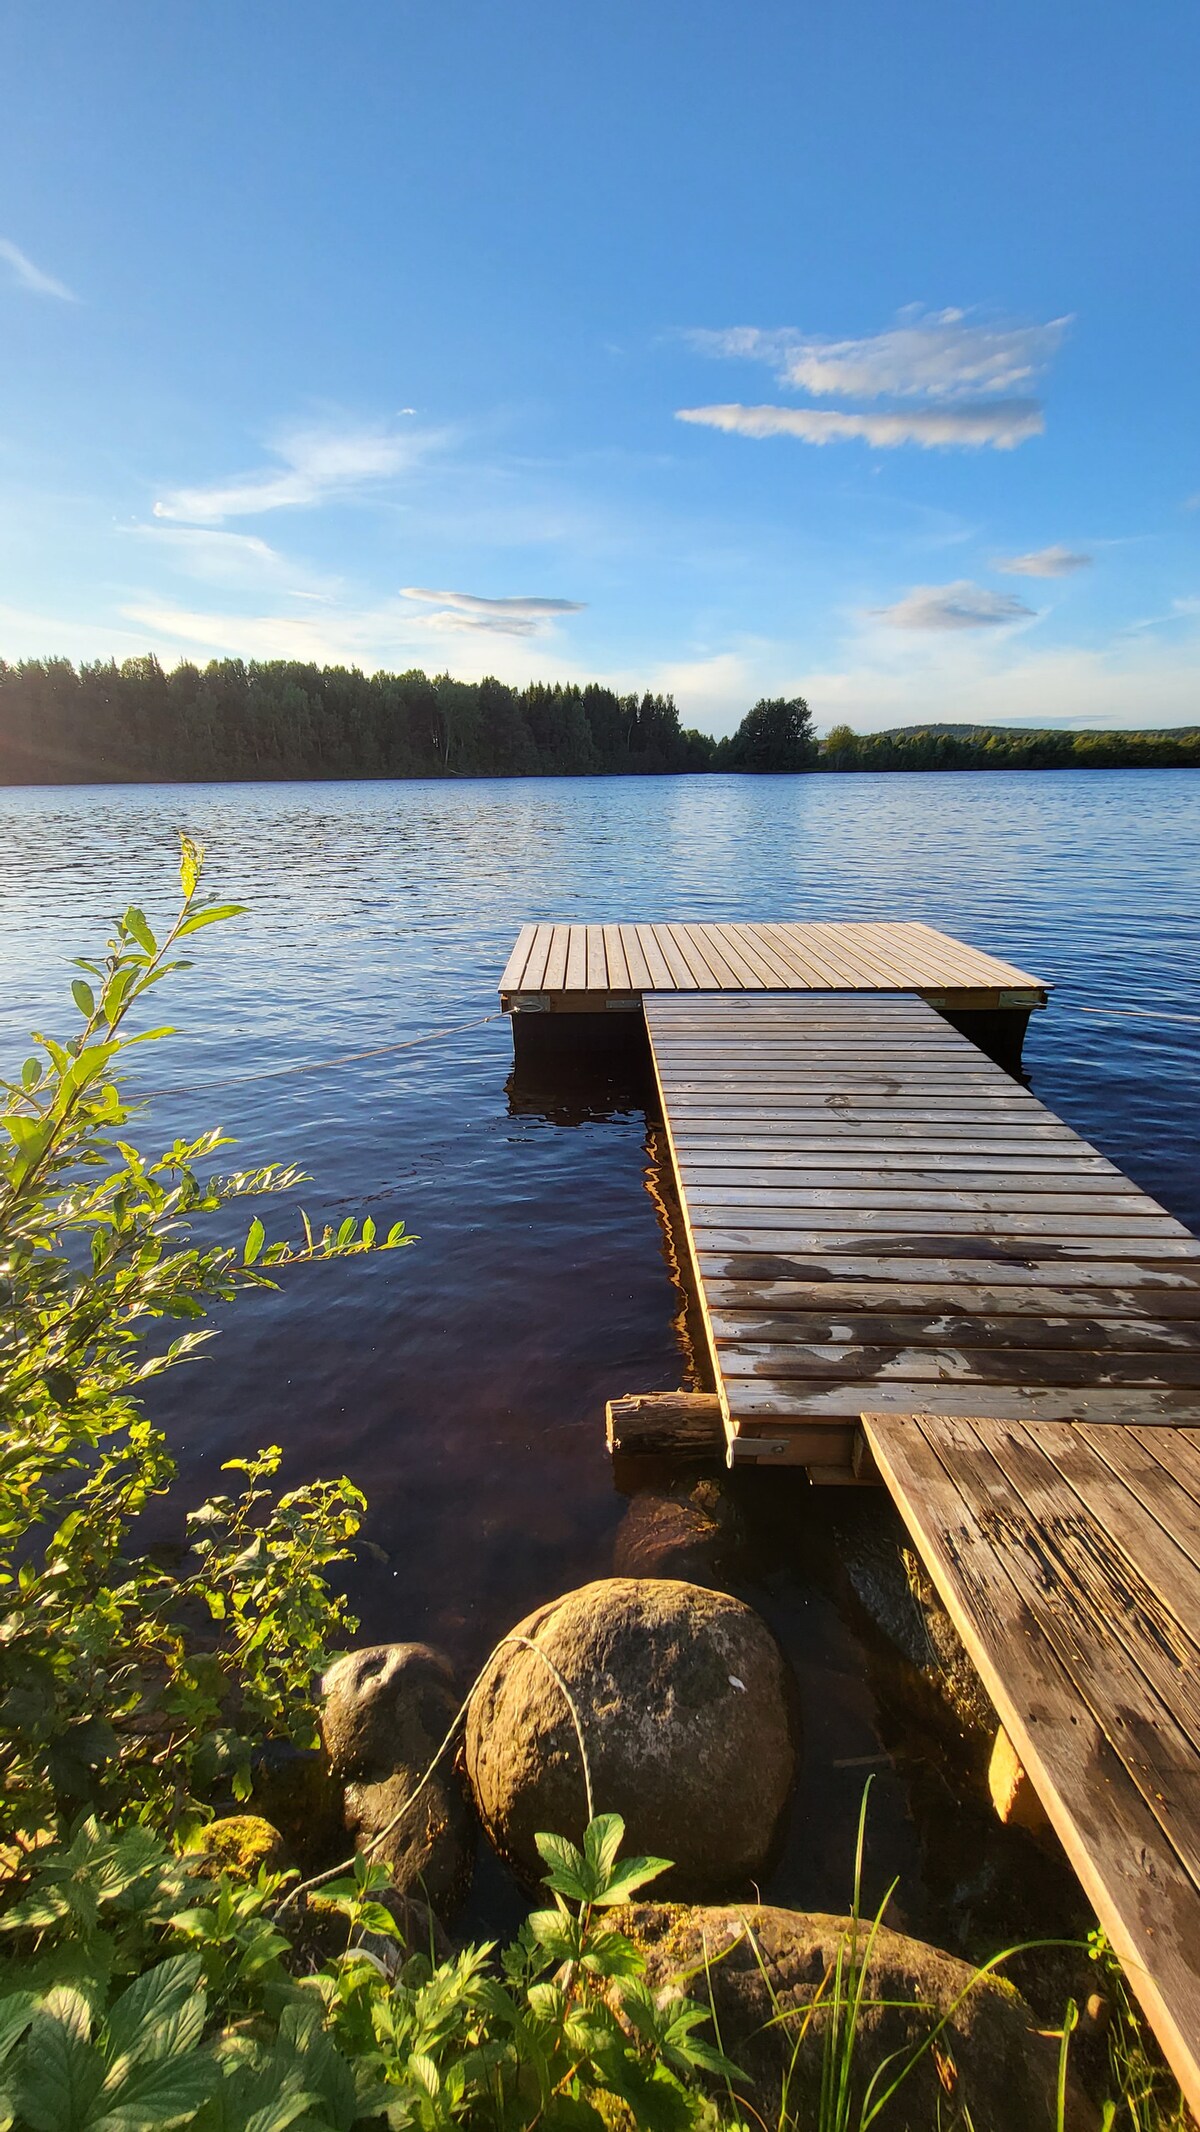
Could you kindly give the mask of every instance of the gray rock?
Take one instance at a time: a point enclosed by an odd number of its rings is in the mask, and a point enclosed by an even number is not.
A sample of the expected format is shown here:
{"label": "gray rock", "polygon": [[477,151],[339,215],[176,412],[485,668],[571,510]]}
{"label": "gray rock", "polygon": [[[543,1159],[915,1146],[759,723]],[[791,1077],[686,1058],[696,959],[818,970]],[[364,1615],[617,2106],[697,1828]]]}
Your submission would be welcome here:
{"label": "gray rock", "polygon": [[449,1914],[461,1900],[469,1883],[474,1845],[474,1829],[468,1795],[449,1749],[409,1813],[400,1813],[425,1774],[452,1723],[459,1701],[449,1663],[438,1653],[421,1644],[393,1644],[351,1652],[332,1667],[322,1683],[321,1734],[333,1772],[343,1782],[344,1820],[360,1849],[380,1837],[371,1854],[390,1865],[395,1889],[422,1894],[437,1911]]}
{"label": "gray rock", "polygon": [[[985,2132],[1054,2132],[1058,2044],[1038,2031],[1032,2011],[1012,1986],[993,1976],[973,1984],[970,1966],[923,1943],[881,1927],[872,1944],[854,2052],[852,2124],[858,2123],[867,2084],[884,2062],[901,2053],[875,2091],[877,2096],[889,2085],[904,2057],[916,2050],[945,2017],[945,2025],[872,2124],[878,2132],[961,2132],[969,2124]],[[869,1924],[860,1921],[855,1942],[853,1920],[762,1906],[703,1908],[642,1904],[612,1914],[611,1922],[630,1934],[646,1955],[646,1980],[657,1993],[680,1981],[688,1996],[713,2009],[723,2049],[747,2077],[733,2084],[759,2121],[781,2122],[785,2086],[788,2123],[816,2124],[830,2012],[811,2012],[814,2001],[829,2002],[839,1949],[865,1948]],[[1096,2113],[1072,2083],[1068,2093],[1065,2132],[1092,2132]]]}
{"label": "gray rock", "polygon": [[798,1725],[795,1682],[771,1633],[752,1609],[727,1595],[675,1580],[619,1578],[595,1582],[538,1610],[515,1630],[538,1648],[501,1647],[473,1695],[467,1721],[466,1768],[485,1831],[503,1858],[531,1885],[544,1871],[534,1843],[538,1832],[580,1838],[585,1820],[585,1796],[578,1740],[558,1683],[537,1653],[541,1651],[563,1677],[578,1708],[590,1765],[596,1810],[621,1813],[626,1823],[626,1853],[659,1855],[675,1862],[662,1886],[687,1895],[739,1894],[764,1873],[777,1845],[793,1781]]}

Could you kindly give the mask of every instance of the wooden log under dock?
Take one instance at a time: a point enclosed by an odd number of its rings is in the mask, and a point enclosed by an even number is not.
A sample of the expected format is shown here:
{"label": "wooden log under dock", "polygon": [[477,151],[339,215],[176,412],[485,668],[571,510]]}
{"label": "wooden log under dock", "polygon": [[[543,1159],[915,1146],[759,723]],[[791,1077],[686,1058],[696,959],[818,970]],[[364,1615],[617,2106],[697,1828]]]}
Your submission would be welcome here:
{"label": "wooden log under dock", "polygon": [[720,1400],[716,1394],[681,1391],[625,1395],[608,1401],[606,1408],[606,1442],[613,1456],[635,1455],[725,1458],[725,1432]]}

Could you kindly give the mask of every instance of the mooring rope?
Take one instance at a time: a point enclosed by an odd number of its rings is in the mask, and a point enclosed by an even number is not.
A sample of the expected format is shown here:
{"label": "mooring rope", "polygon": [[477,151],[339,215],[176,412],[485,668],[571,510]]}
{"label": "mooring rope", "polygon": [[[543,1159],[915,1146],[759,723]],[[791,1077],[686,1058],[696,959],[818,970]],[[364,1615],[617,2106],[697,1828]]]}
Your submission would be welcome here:
{"label": "mooring rope", "polygon": [[581,1757],[588,1825],[595,1817],[591,1771],[579,1710],[565,1679],[543,1648],[528,1636],[512,1633],[500,1639],[480,1668],[433,1758],[418,1783],[384,1827],[341,1862],[290,1889],[276,1910],[277,1919],[299,1899],[353,1869],[356,1858],[375,1852],[411,1810],[433,1776],[466,1717],[472,1698],[500,1652],[510,1645],[527,1649],[542,1661],[561,1692],[569,1710]]}
{"label": "mooring rope", "polygon": [[465,1032],[503,1018],[498,1010],[469,1022],[425,1033],[414,1038],[352,1054],[346,1054],[323,1060],[279,1067],[249,1074],[241,1074],[209,1079],[191,1084],[152,1089],[131,1088],[130,1093],[141,1099],[161,1096],[188,1095],[226,1086],[259,1081],[269,1078],[327,1071],[349,1064],[383,1056]]}
{"label": "mooring rope", "polygon": [[1159,1010],[1107,1008],[1090,1007],[1071,1001],[1062,1001],[1069,1010],[1093,1015],[1103,1018],[1147,1018],[1177,1023],[1200,1024],[1200,1015],[1177,1014]]}

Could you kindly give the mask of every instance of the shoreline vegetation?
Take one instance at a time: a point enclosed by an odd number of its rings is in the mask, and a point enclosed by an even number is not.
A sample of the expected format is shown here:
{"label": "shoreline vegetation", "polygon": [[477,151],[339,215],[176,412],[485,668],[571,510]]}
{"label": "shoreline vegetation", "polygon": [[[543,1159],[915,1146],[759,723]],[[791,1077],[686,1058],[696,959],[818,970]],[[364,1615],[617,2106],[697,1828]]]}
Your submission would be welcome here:
{"label": "shoreline vegetation", "polygon": [[681,774],[708,772],[917,772],[1200,767],[1200,725],[1157,731],[1096,731],[933,725],[860,735],[843,723],[819,740],[804,698],[763,699],[725,739],[684,727],[670,694],[620,695],[600,685],[534,683],[519,689],[489,677],[471,684],[417,670],[396,674],[291,662],[211,661],[203,670],[186,662],[168,672],[149,654],[117,662],[0,661],[0,785]]}

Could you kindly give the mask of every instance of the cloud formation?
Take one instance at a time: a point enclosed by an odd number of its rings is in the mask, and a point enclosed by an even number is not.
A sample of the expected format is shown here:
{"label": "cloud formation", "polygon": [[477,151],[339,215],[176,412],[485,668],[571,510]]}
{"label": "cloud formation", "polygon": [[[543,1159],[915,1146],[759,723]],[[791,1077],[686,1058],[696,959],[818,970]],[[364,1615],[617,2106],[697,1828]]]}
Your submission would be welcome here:
{"label": "cloud formation", "polygon": [[1007,451],[1045,430],[1042,411],[1037,401],[1010,400],[965,407],[924,408],[900,412],[859,413],[835,410],[730,403],[677,410],[677,420],[756,438],[785,434],[819,446],[858,438],[876,448],[889,449],[912,443],[927,449],[991,447]]}
{"label": "cloud formation", "polygon": [[157,523],[130,528],[140,538],[154,542],[156,550],[177,569],[207,581],[226,584],[273,582],[289,573],[285,558],[260,537],[205,527]]}
{"label": "cloud formation", "polygon": [[1093,558],[1088,554],[1069,550],[1061,544],[1015,556],[997,559],[995,567],[1005,573],[1041,578],[1056,578],[1066,576],[1091,565]]}
{"label": "cloud formation", "polygon": [[345,430],[323,429],[299,430],[285,435],[273,449],[279,466],[231,478],[225,482],[171,491],[153,505],[155,518],[211,525],[232,517],[257,515],[281,508],[302,508],[355,495],[365,486],[397,474],[412,464],[428,440],[410,431],[399,432],[381,426]]}
{"label": "cloud formation", "polygon": [[766,362],[784,384],[818,397],[838,393],[857,399],[914,398],[937,402],[1010,394],[1030,384],[1051,362],[1071,321],[1066,317],[1026,326],[971,324],[961,309],[924,313],[916,305],[901,313],[898,325],[872,336],[840,340],[805,335],[795,329],[766,330],[750,327],[692,332],[692,343],[708,355]]}
{"label": "cloud formation", "polygon": [[425,628],[447,631],[481,631],[512,636],[532,636],[557,615],[584,611],[585,603],[557,598],[519,596],[492,598],[454,591],[444,591],[415,587],[402,588],[402,598],[435,606],[441,611],[422,619]]}
{"label": "cloud formation", "polygon": [[961,580],[941,586],[915,586],[895,605],[872,611],[874,618],[893,628],[909,630],[956,631],[1005,626],[1030,617],[1035,612],[1016,596],[992,591],[969,580]]}
{"label": "cloud formation", "polygon": [[18,285],[34,293],[69,302],[78,302],[74,292],[61,281],[41,269],[10,239],[0,237],[0,258],[9,266]]}

